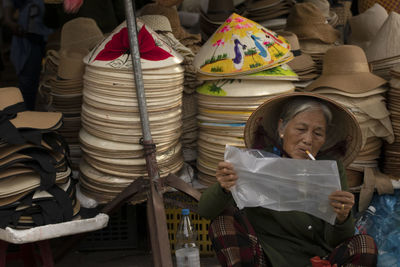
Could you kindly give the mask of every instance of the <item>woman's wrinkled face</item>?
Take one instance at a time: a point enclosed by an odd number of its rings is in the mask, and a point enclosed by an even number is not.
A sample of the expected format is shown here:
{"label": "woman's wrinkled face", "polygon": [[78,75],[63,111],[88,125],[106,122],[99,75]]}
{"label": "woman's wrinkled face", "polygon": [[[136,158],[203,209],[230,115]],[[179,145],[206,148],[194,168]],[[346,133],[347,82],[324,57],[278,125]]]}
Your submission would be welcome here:
{"label": "woman's wrinkled face", "polygon": [[315,157],[325,142],[326,138],[326,127],[327,129],[326,121],[322,109],[309,109],[298,114],[288,122],[286,126],[282,126],[282,120],[279,121],[278,127],[280,136],[282,140],[283,148],[290,157],[296,159],[309,159],[305,151],[308,150]]}

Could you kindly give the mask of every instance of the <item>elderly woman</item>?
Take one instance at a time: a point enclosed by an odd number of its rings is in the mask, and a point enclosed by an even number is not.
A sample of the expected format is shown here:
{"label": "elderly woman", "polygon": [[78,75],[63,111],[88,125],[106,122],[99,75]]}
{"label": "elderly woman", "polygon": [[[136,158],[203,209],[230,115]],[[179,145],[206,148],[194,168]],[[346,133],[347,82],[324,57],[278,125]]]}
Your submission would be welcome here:
{"label": "elderly woman", "polygon": [[360,148],[360,129],[354,117],[346,110],[336,103],[324,97],[308,93],[293,93],[272,98],[260,106],[250,117],[246,124],[245,133],[245,140],[247,147],[263,149],[283,157],[308,160],[307,150],[317,159],[336,159],[339,171],[342,190],[331,193],[329,197],[331,205],[337,216],[336,223],[332,225],[312,215],[297,211],[276,211],[260,207],[245,208],[239,211],[236,207],[230,190],[236,183],[238,177],[232,164],[228,162],[219,162],[216,173],[217,182],[203,193],[199,203],[199,214],[212,220],[209,233],[219,260],[222,266],[272,266],[276,267],[311,266],[311,258],[319,257],[339,266],[375,266],[377,261],[377,248],[372,238],[365,235],[354,235],[354,225],[351,211],[354,204],[354,195],[347,191],[346,175],[343,166],[349,164],[357,154]]}

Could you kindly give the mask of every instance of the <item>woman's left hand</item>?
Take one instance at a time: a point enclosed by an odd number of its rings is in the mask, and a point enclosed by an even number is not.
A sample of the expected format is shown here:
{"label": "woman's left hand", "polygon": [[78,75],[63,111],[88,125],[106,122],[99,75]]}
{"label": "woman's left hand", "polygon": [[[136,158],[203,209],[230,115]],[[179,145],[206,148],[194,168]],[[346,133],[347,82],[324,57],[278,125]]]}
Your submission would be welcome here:
{"label": "woman's left hand", "polygon": [[339,224],[343,223],[347,218],[354,204],[354,196],[352,193],[344,191],[334,191],[329,197],[330,203],[337,215],[337,220]]}

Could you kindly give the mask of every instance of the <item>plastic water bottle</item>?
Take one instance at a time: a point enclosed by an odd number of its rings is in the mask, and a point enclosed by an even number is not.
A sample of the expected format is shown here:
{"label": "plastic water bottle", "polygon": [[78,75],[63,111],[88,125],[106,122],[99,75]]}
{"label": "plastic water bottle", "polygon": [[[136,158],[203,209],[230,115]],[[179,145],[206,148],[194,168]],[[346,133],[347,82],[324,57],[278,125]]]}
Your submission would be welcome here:
{"label": "plastic water bottle", "polygon": [[374,223],[373,220],[373,216],[375,216],[376,210],[374,206],[369,206],[368,208],[356,222],[355,227],[356,228],[355,231],[356,234],[370,234],[371,236],[372,227]]}
{"label": "plastic water bottle", "polygon": [[177,263],[177,267],[200,267],[200,262],[199,249],[196,242],[197,240],[197,233],[192,224],[189,215],[190,214],[189,209],[182,209],[182,216],[178,228],[176,235],[176,241],[175,252]]}

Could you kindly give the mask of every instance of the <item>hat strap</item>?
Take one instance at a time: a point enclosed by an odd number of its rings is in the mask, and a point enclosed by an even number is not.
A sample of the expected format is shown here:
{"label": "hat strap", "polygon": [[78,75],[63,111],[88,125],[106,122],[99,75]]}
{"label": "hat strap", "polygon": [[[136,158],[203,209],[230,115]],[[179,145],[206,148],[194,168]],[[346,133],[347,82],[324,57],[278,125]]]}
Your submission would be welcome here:
{"label": "hat strap", "polygon": [[3,139],[10,144],[23,144],[29,141],[36,144],[40,144],[41,139],[41,135],[40,131],[31,129],[27,130],[23,130],[19,131],[11,122],[11,120],[17,117],[19,112],[22,112],[27,110],[24,102],[20,102],[13,105],[9,106],[4,109],[0,111],[0,138]]}
{"label": "hat strap", "polygon": [[298,50],[291,50],[292,53],[294,57],[296,57],[302,55],[302,53],[300,49],[296,49]]}

